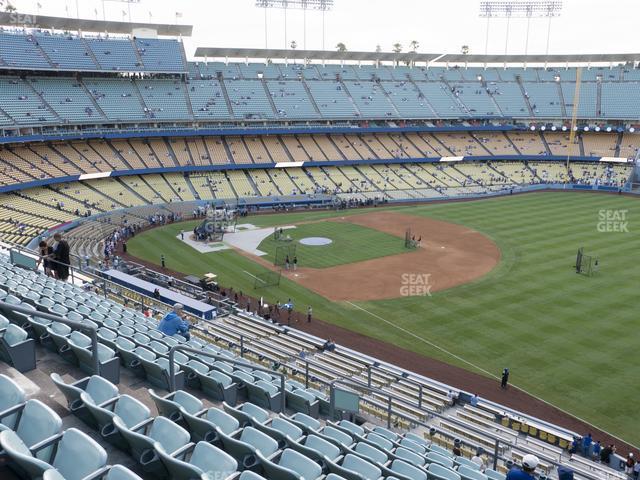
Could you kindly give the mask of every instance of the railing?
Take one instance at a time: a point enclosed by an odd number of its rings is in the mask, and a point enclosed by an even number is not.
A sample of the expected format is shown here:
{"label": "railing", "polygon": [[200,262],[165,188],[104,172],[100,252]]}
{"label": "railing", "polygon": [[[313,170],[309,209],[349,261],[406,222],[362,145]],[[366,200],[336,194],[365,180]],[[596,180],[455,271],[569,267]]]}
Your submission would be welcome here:
{"label": "railing", "polygon": [[[393,412],[392,400],[396,397],[394,395],[376,388],[372,388],[358,382],[346,379],[337,379],[329,383],[330,391],[330,419],[335,420],[335,385],[342,385],[366,392],[385,396],[388,398],[387,411],[387,427],[391,428],[391,420],[392,416],[405,419],[415,424],[426,428],[435,433],[438,429],[415,418],[398,412]],[[506,464],[514,461],[510,458],[505,457],[500,454],[500,449],[501,445],[511,448],[511,444],[491,435],[490,433],[476,429],[468,425],[461,425],[464,429],[490,439],[494,442],[494,452],[487,454],[493,458],[493,470],[497,468],[498,461],[501,460]],[[541,455],[537,451],[536,454],[544,463],[556,468],[563,465],[555,460]],[[601,477],[595,475],[588,472],[581,471],[580,476],[589,480],[601,480]],[[446,420],[451,423],[458,424],[453,418],[447,418],[434,411],[430,415]],[[470,446],[475,449],[478,446],[463,439],[458,438],[461,444]]]}
{"label": "railing", "polygon": [[[339,378],[328,383],[318,378],[317,382],[329,386],[330,399],[337,384],[349,386],[355,389],[382,396],[387,399],[386,407],[387,415],[386,421],[388,428],[392,425],[394,417],[405,420],[411,424],[424,427],[432,431],[438,432],[438,428],[428,424],[414,416],[402,413],[393,408],[393,401],[408,403],[407,400],[391,393],[371,386],[368,375],[367,383],[351,378]],[[493,467],[497,468],[497,461],[512,462],[511,458],[505,457],[500,453],[502,449],[517,448],[519,442],[512,443],[494,435],[490,432],[480,429],[468,424],[459,422],[455,417],[449,417],[434,410],[423,410],[426,418],[438,418],[476,435],[486,438],[493,443],[493,452],[487,454],[494,458]],[[308,359],[304,359],[305,367],[305,387],[309,385],[310,374],[309,367],[314,366],[321,369],[325,366]],[[536,450],[536,455],[545,463],[554,467],[563,465],[559,461],[543,455]],[[252,354],[268,357],[262,353],[250,350],[246,345],[245,337],[240,335],[239,343],[242,353],[246,349]],[[590,480],[599,480],[599,476],[581,472],[581,476]],[[475,449],[478,445],[460,438],[461,443]],[[365,402],[374,405],[383,405],[372,398],[363,398]],[[286,363],[282,365],[287,369],[300,371],[300,369]],[[446,436],[452,436],[454,432],[441,431],[440,433]],[[255,369],[273,373],[273,371],[256,367]],[[400,377],[410,383],[418,383],[406,378]],[[220,357],[224,361],[231,361],[226,357]],[[332,420],[335,410],[329,416]],[[244,362],[234,362],[245,366]],[[368,371],[375,365],[370,365]],[[380,370],[388,374],[387,370]],[[333,401],[330,400],[330,409]],[[521,449],[528,451],[527,447]],[[201,353],[197,349],[195,353]]]}
{"label": "railing", "polygon": [[169,353],[169,384],[171,392],[175,391],[176,387],[175,382],[175,352],[179,351],[182,352],[191,353],[212,358],[224,362],[251,368],[253,370],[261,371],[269,374],[278,376],[280,379],[280,387],[281,401],[280,410],[283,414],[285,412],[286,398],[286,389],[285,384],[286,376],[281,373],[251,364],[245,361],[231,359],[225,356],[202,351],[181,345],[177,345],[172,347]]}

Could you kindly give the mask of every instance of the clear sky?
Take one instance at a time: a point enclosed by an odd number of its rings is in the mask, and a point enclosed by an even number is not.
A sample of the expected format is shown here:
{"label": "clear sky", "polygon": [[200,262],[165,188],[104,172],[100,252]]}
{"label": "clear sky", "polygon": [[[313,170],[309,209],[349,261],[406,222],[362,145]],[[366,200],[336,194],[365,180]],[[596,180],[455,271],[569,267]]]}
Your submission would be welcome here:
{"label": "clear sky", "polygon": [[[333,50],[338,42],[344,42],[349,50],[374,51],[377,45],[389,52],[395,42],[401,43],[406,51],[411,41],[416,40],[421,45],[417,51],[427,53],[459,53],[462,45],[468,45],[471,53],[481,54],[485,52],[487,21],[479,16],[479,0],[334,0],[335,7],[325,15],[326,48]],[[151,18],[153,22],[176,23],[176,11],[183,15],[177,22],[194,25],[194,36],[185,43],[190,58],[198,46],[263,48],[265,44],[264,10],[255,6],[255,0],[140,0],[130,6],[132,21],[147,21]],[[551,30],[550,53],[630,53],[640,51],[637,39],[640,0],[564,0],[561,16],[553,20]],[[38,2],[41,14],[76,16],[77,4],[82,18],[102,18],[104,3],[107,19],[122,20],[129,7],[124,0],[8,0],[22,12],[36,13]],[[268,28],[268,47],[285,48],[284,11],[270,8],[267,12]],[[321,12],[307,11],[306,46],[310,49],[322,49],[322,16]],[[529,53],[544,53],[546,47],[547,19],[533,18],[530,24]],[[510,23],[508,53],[518,54],[525,53],[526,20],[513,18]],[[304,47],[303,13],[289,8],[287,12],[287,45],[294,39],[300,48]],[[503,19],[491,19],[488,48],[489,53],[504,53],[507,21]]]}

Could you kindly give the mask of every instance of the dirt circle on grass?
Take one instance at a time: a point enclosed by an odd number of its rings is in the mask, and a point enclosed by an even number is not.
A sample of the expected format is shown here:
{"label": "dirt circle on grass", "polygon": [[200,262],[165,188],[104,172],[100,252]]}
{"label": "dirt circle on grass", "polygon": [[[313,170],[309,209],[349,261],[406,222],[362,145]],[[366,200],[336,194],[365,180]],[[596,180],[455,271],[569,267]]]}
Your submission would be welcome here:
{"label": "dirt circle on grass", "polygon": [[[499,263],[501,256],[499,248],[491,239],[477,231],[464,226],[430,218],[387,211],[380,211],[336,218],[331,221],[351,223],[399,237],[399,241],[404,241],[406,231],[410,229],[416,240],[420,239],[418,248],[400,254],[326,268],[301,268],[281,272],[285,277],[332,301],[364,301],[390,299],[412,296],[423,296],[471,282],[487,274]],[[246,252],[238,251],[268,268],[275,269],[269,262]],[[355,245],[351,248],[367,248],[363,245]]]}

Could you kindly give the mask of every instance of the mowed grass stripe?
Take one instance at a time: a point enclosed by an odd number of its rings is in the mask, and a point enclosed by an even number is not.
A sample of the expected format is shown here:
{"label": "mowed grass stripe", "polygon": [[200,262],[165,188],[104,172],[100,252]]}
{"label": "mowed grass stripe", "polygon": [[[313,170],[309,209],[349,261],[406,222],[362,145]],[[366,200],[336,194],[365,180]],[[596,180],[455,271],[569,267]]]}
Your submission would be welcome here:
{"label": "mowed grass stripe", "polygon": [[[392,208],[403,213],[425,216],[460,224],[479,231],[496,241],[502,252],[501,264],[478,281],[423,298],[419,297],[357,303],[361,307],[427,339],[497,375],[506,366],[511,368],[513,381],[527,390],[635,444],[640,443],[640,434],[635,427],[640,419],[636,404],[639,388],[633,378],[633,369],[640,338],[637,310],[637,292],[640,276],[636,263],[640,260],[640,204],[637,199],[608,195],[560,192],[510,196],[479,201]],[[349,305],[330,302],[295,284],[283,281],[281,288],[264,293],[270,301],[291,297],[300,309],[311,303],[318,317],[410,350],[466,367],[455,360]],[[160,229],[148,233],[154,240],[138,250],[159,263],[160,248],[173,251],[168,257],[179,256],[184,268],[170,267],[190,273],[209,271],[221,272],[221,282],[249,289],[252,285],[240,271],[259,271],[260,267],[241,256],[230,253],[202,256],[192,250],[182,251],[170,234],[163,237]],[[268,226],[365,213],[361,210],[252,217],[246,221]],[[596,230],[601,210],[628,210],[630,233],[602,233]],[[600,257],[600,273],[589,278],[574,274],[575,253],[583,245],[586,252]],[[137,237],[130,243],[130,249],[138,249]]]}

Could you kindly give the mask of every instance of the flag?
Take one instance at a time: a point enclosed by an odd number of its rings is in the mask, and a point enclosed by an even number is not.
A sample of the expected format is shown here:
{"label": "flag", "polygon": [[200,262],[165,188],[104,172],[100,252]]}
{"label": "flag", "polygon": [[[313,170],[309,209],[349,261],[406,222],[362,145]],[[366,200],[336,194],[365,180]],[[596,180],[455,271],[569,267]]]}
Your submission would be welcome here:
{"label": "flag", "polygon": [[182,12],[176,12],[175,16],[177,17],[175,18],[182,18],[183,16]]}

